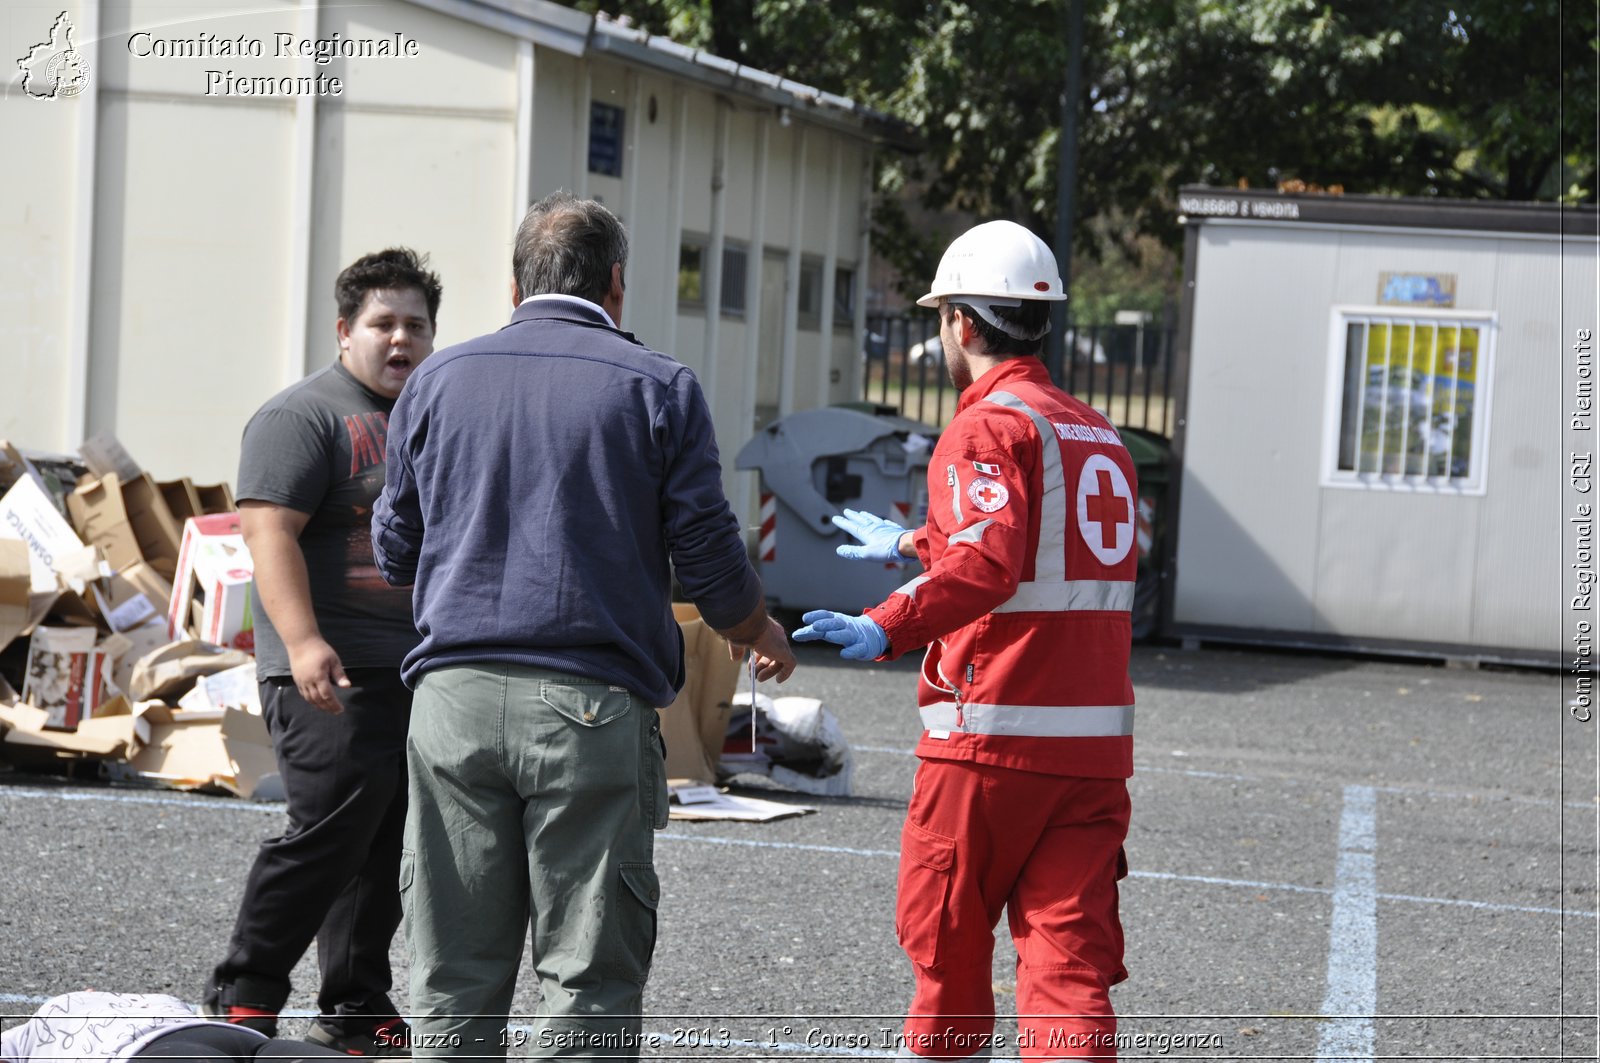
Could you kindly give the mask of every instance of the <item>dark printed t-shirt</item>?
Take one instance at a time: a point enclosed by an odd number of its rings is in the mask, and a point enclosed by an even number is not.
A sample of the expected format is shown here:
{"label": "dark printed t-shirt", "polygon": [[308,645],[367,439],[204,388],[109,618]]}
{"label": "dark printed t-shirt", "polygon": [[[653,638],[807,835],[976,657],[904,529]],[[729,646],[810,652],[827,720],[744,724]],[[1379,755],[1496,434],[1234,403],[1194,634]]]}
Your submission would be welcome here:
{"label": "dark printed t-shirt", "polygon": [[[337,361],[269,399],[244,429],[237,498],[279,504],[311,515],[298,540],[307,565],[313,609],[322,637],[335,649],[344,667],[398,667],[419,639],[413,624],[411,588],[391,588],[377,572],[372,555],[370,521],[373,503],[384,486],[387,423],[394,401],[370,392]],[[259,588],[253,588],[257,671],[260,678],[291,675],[287,651],[261,603]]]}

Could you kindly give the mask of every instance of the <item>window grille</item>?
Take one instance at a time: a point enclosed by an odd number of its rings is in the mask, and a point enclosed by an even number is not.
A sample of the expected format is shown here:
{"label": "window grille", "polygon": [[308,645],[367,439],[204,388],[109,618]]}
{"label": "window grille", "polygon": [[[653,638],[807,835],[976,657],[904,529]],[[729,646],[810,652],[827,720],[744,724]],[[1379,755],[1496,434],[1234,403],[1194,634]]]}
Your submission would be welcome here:
{"label": "window grille", "polygon": [[1336,404],[1326,481],[1332,485],[1482,492],[1493,319],[1489,316],[1403,314],[1342,310],[1335,312],[1334,359],[1339,375],[1329,397]]}

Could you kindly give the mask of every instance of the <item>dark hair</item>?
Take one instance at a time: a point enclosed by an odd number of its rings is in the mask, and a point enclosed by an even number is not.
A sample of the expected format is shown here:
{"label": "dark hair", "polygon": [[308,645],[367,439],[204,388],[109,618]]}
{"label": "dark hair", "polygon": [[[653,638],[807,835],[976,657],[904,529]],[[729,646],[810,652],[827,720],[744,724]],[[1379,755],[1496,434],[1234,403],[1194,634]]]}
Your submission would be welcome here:
{"label": "dark hair", "polygon": [[403,247],[395,247],[360,257],[341,272],[335,280],[335,294],[339,317],[351,322],[359,314],[368,293],[375,290],[393,290],[418,289],[426,301],[431,326],[437,324],[437,314],[442,294],[442,285],[438,276],[427,269],[428,256]]}
{"label": "dark hair", "polygon": [[[967,302],[951,300],[945,304],[952,309],[960,310],[970,322],[988,354],[996,357],[1037,356],[1043,351],[1044,335],[1031,340],[1018,339],[994,327],[977,314]],[[1019,307],[989,306],[990,311],[998,318],[1014,325],[1025,332],[1039,333],[1044,330],[1049,319],[1050,303],[1040,300],[1023,300]]]}
{"label": "dark hair", "polygon": [[542,198],[529,209],[517,231],[512,268],[522,298],[543,294],[572,295],[599,304],[611,291],[612,265],[626,266],[629,239],[620,221],[605,205],[593,200],[581,200],[564,190]]}

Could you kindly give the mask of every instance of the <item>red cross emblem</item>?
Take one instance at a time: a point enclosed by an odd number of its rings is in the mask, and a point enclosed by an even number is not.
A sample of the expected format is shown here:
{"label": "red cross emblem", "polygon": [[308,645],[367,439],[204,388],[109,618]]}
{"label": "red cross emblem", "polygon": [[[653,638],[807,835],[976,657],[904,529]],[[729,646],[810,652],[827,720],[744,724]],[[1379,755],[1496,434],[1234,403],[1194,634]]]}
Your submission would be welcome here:
{"label": "red cross emblem", "polygon": [[1094,454],[1086,460],[1080,474],[1077,488],[1076,513],[1080,534],[1091,551],[1102,564],[1115,566],[1127,556],[1135,541],[1133,494],[1126,476],[1111,458],[1103,454]]}
{"label": "red cross emblem", "polygon": [[1128,522],[1126,501],[1117,493],[1110,474],[1107,470],[1101,469],[1096,472],[1097,493],[1088,496],[1088,520],[1100,525],[1101,546],[1105,549],[1115,549],[1118,526]]}

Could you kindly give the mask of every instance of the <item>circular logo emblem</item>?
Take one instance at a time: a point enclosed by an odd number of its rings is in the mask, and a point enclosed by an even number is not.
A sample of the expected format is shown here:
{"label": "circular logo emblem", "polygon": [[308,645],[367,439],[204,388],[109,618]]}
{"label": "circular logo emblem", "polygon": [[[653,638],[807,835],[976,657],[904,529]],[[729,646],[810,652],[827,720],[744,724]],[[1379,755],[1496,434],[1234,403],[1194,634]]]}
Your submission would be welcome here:
{"label": "circular logo emblem", "polygon": [[1084,462],[1078,481],[1076,511],[1078,527],[1083,540],[1101,563],[1110,567],[1119,563],[1127,556],[1135,538],[1135,513],[1132,492],[1120,467],[1104,454],[1094,454]]}
{"label": "circular logo emblem", "polygon": [[80,94],[87,86],[89,79],[89,65],[83,54],[74,48],[56,53],[50,59],[46,67],[46,82],[54,86],[54,95],[60,97],[73,97]]}
{"label": "circular logo emblem", "polygon": [[968,498],[978,510],[988,513],[994,512],[1006,505],[1009,495],[1005,486],[997,481],[981,476],[971,481],[967,490]]}

